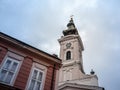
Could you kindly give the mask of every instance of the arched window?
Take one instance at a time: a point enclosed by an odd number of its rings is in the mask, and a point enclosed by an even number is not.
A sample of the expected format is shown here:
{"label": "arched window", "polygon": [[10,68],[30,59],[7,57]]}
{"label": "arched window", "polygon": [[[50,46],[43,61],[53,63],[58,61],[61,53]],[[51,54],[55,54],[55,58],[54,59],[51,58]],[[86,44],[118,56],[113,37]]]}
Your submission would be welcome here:
{"label": "arched window", "polygon": [[66,60],[70,60],[71,58],[71,53],[72,52],[68,51],[66,53]]}

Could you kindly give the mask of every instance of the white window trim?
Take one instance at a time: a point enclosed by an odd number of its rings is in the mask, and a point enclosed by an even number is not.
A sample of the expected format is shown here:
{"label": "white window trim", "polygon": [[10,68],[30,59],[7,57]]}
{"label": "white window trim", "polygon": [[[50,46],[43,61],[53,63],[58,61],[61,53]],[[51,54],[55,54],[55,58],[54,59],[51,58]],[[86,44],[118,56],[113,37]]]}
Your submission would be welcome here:
{"label": "white window trim", "polygon": [[26,89],[24,90],[28,90],[28,89],[30,85],[31,80],[33,73],[34,70],[37,69],[41,71],[42,73],[43,71],[43,77],[42,81],[41,90],[44,90],[45,79],[46,77],[47,67],[44,66],[37,63],[33,63],[31,71],[29,75],[29,78],[27,82]]}
{"label": "white window trim", "polygon": [[[8,51],[1,64],[0,65],[0,72],[1,70],[1,69],[4,65],[6,63],[7,59],[8,58],[12,59],[12,57],[14,61],[17,62],[18,62],[18,66],[16,71],[14,75],[14,78],[12,79],[10,84],[4,83],[3,81],[3,84],[9,85],[12,86],[14,85],[16,79],[21,66],[24,59],[25,58],[21,56],[12,52]],[[0,82],[1,84],[2,82]]]}
{"label": "white window trim", "polygon": [[[0,70],[0,73],[2,71],[4,66],[5,66],[5,64],[8,60],[8,58],[11,62],[12,60],[12,64],[14,62],[18,63],[18,65],[13,75],[13,77],[8,85],[11,85],[17,72],[20,62],[10,57],[7,57],[2,66]],[[6,84],[8,83],[1,82],[1,83]],[[10,68],[12,67],[11,65]],[[8,70],[7,71],[8,73]],[[7,75],[8,77],[8,74]],[[6,79],[6,76],[5,77]]]}

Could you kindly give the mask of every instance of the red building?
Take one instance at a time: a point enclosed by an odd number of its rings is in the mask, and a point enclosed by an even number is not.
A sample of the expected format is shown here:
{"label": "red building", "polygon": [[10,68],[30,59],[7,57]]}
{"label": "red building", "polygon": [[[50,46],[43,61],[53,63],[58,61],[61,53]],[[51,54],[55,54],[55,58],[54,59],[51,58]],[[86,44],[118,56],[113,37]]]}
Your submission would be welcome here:
{"label": "red building", "polygon": [[47,53],[29,45],[16,39],[5,34],[0,32],[0,90],[55,90],[56,86],[57,88],[58,71],[61,65],[61,60],[57,57],[55,55],[51,55]]}

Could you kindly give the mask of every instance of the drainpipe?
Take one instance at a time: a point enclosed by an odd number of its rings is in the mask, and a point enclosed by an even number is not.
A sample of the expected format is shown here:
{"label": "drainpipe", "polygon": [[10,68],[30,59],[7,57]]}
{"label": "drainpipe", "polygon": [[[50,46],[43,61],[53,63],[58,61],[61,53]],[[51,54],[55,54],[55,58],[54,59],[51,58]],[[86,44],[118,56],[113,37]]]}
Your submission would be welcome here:
{"label": "drainpipe", "polygon": [[55,69],[56,65],[54,64],[52,76],[51,85],[51,89],[49,90],[54,90],[54,79]]}

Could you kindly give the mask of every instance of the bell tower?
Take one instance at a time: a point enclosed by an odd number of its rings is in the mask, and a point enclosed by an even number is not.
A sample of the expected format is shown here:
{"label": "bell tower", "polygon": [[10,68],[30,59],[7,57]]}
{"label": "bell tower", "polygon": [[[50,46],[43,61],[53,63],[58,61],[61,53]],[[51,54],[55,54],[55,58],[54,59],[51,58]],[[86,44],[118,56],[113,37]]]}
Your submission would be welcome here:
{"label": "bell tower", "polygon": [[67,29],[65,30],[63,30],[63,37],[62,35],[60,39],[58,39],[60,46],[60,57],[62,60],[62,66],[59,72],[59,79],[58,90],[104,90],[104,88],[98,86],[98,78],[96,74],[95,76],[95,72],[92,70],[90,74],[85,74],[84,72],[83,65],[82,52],[84,49],[83,44],[77,29],[75,26],[73,19],[72,17],[67,25]]}
{"label": "bell tower", "polygon": [[63,82],[71,80],[76,80],[82,78],[83,74],[84,76],[83,63],[82,56],[82,52],[84,49],[83,44],[77,29],[75,26],[73,19],[72,17],[67,25],[67,29],[65,30],[63,30],[63,35],[65,36],[60,36],[62,37],[58,40],[60,44],[60,58],[62,59],[62,63],[63,65],[60,71],[60,82]]}

